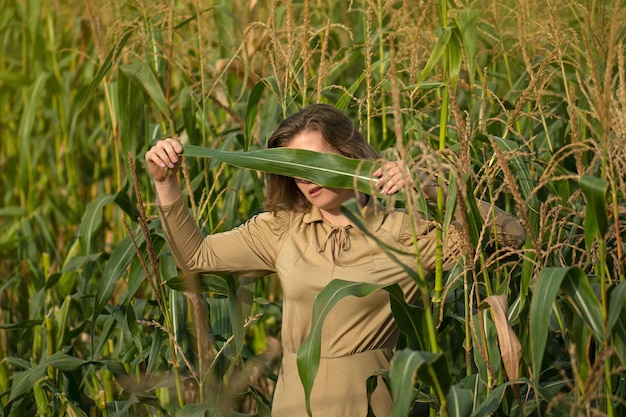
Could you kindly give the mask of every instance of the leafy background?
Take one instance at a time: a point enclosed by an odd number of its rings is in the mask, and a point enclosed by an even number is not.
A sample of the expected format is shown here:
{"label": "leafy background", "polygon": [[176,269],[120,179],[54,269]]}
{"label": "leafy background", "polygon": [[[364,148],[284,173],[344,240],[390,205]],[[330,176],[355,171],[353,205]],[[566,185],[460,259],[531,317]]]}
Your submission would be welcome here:
{"label": "leafy background", "polygon": [[[426,170],[450,192],[429,211],[445,226],[455,208],[466,231],[465,263],[426,282],[416,273],[423,297],[418,305],[408,305],[394,288],[374,288],[338,281],[319,298],[329,308],[342,297],[387,290],[404,337],[387,377],[395,399],[394,417],[419,414],[466,416],[499,415],[626,415],[626,296],[624,247],[626,210],[626,7],[623,1],[534,0],[421,2],[417,1],[195,1],[1,0],[0,5],[0,139],[0,415],[42,415],[268,415],[280,352],[281,292],[275,276],[252,281],[232,277],[192,276],[176,269],[163,240],[153,203],[155,197],[142,163],[143,154],[156,139],[177,134],[188,144],[229,151],[261,150],[268,135],[285,115],[313,102],[334,104],[353,118],[377,151]],[[208,158],[187,158],[182,182],[194,214],[206,232],[228,230],[262,208],[262,175]],[[521,250],[487,247],[488,237],[470,195],[492,202],[519,217],[528,238]],[[314,333],[300,354],[305,386],[313,381],[316,343]],[[407,192],[406,207],[425,209],[422,200]],[[346,210],[358,223],[358,210]]]}

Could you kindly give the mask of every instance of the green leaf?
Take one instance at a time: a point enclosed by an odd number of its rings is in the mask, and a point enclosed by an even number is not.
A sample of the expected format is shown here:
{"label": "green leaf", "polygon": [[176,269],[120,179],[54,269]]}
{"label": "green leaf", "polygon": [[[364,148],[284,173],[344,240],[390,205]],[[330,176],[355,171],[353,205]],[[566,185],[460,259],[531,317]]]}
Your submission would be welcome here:
{"label": "green leaf", "polygon": [[37,326],[39,326],[43,324],[43,319],[30,319],[32,320],[27,320],[15,323],[0,324],[0,329],[4,329],[8,330],[15,329],[24,329],[31,328]]}
{"label": "green leaf", "polygon": [[169,107],[162,89],[157,79],[152,71],[145,65],[141,62],[135,61],[128,64],[121,66],[120,69],[126,76],[143,87],[145,91],[150,97],[160,112],[166,116],[170,114]]}
{"label": "green leaf", "polygon": [[471,390],[464,388],[459,385],[453,385],[450,390],[447,396],[448,416],[451,417],[466,417],[470,415],[473,405],[473,396]]}
{"label": "green leaf", "polygon": [[391,362],[389,373],[389,377],[394,405],[392,413],[392,417],[406,417],[409,413],[415,397],[414,385],[417,376],[421,381],[433,387],[438,396],[445,395],[449,389],[451,380],[446,360],[444,355],[440,353],[436,353],[404,349],[397,352]]}
{"label": "green leaf", "polygon": [[608,220],[606,195],[608,188],[608,183],[606,180],[586,175],[583,175],[580,180],[580,186],[585,196],[587,203],[585,210],[584,227],[586,248],[591,248],[595,239],[603,239],[608,229]]}
{"label": "green leaf", "polygon": [[554,303],[561,288],[565,290],[572,299],[581,317],[594,332],[595,336],[602,341],[605,337],[602,326],[602,313],[598,302],[592,290],[587,277],[582,270],[572,267],[567,268],[557,267],[549,267],[543,269],[539,274],[530,307],[529,327],[532,357],[533,375],[535,382],[538,383],[542,360],[548,336],[550,314]]}
{"label": "green leaf", "polygon": [[537,284],[530,304],[529,326],[534,381],[538,382],[544,350],[546,345],[548,334],[548,324],[552,306],[555,301],[564,277],[564,271],[560,268],[544,268],[537,279]]}
{"label": "green leaf", "polygon": [[119,122],[119,129],[123,153],[125,156],[130,152],[135,152],[138,139],[144,135],[139,133],[138,125],[143,119],[142,108],[143,110],[141,89],[127,77],[123,71],[119,71],[117,75],[117,81],[115,90],[117,94],[116,107],[117,118]]}
{"label": "green leaf", "polygon": [[448,69],[451,82],[451,86],[454,92],[455,91],[459,76],[461,67],[462,59],[462,43],[461,36],[460,32],[458,28],[454,27],[451,32],[452,32],[451,37],[448,43],[448,48],[447,48],[449,63],[449,67]]}
{"label": "green leaf", "polygon": [[389,292],[392,313],[399,328],[406,338],[408,347],[415,350],[426,350],[428,347],[428,343],[424,336],[424,311],[422,307],[407,303],[404,294],[398,284],[394,284],[384,289]]}
{"label": "green leaf", "polygon": [[503,401],[506,388],[510,385],[519,383],[520,379],[516,381],[507,381],[506,383],[496,386],[489,394],[486,399],[479,404],[479,405],[471,415],[471,417],[488,417],[492,415],[498,408]]}
{"label": "green leaf", "polygon": [[41,377],[49,365],[63,371],[73,371],[88,363],[86,360],[67,355],[63,352],[57,352],[48,358],[42,360],[40,363],[29,370],[15,374],[9,398],[10,403],[30,390]]}
{"label": "green leaf", "polygon": [[212,416],[244,417],[250,417],[250,414],[237,412],[221,407],[215,406],[214,404],[206,403],[199,403],[195,404],[187,404],[180,409],[175,415],[175,417],[205,417],[207,412]]}
{"label": "green leaf", "polygon": [[459,21],[458,25],[461,32],[462,43],[466,58],[470,82],[470,88],[472,88],[474,83],[475,71],[476,64],[475,61],[479,45],[478,36],[479,12],[476,10],[459,10],[458,15]]}
{"label": "green leaf", "polygon": [[[421,320],[421,309],[406,303],[404,295],[400,287],[396,284],[384,287],[378,284],[356,282],[334,279],[317,296],[313,305],[313,322],[309,333],[297,352],[297,359],[298,371],[304,388],[307,407],[307,411],[311,416],[310,403],[310,397],[319,366],[321,351],[321,337],[323,324],[327,315],[340,300],[348,296],[364,297],[379,289],[389,292],[394,317],[400,328],[407,336],[408,340],[413,341],[412,345],[422,345],[420,331],[423,327]],[[447,390],[451,383],[449,375],[444,372],[444,376],[435,382],[444,390]],[[437,368],[440,372],[446,370],[445,358],[437,356]],[[433,382],[436,378],[430,369],[420,377],[427,381]],[[420,311],[417,316],[412,316],[416,309]]]}
{"label": "green leaf", "polygon": [[451,37],[451,29],[448,27],[444,28],[442,33],[423,70],[419,77],[417,85],[419,86],[428,76],[436,64],[440,59],[446,50]]}
{"label": "green leaf", "polygon": [[197,143],[201,140],[199,130],[196,125],[196,117],[195,98],[192,89],[189,87],[184,87],[181,93],[181,102],[183,122],[185,129],[191,143]]}
{"label": "green leaf", "polygon": [[102,222],[102,212],[104,207],[114,201],[117,195],[112,194],[101,194],[93,201],[87,204],[86,210],[84,216],[78,229],[78,239],[81,245],[82,253],[86,256],[91,255],[91,246],[93,238],[98,231]]}
{"label": "green leaf", "polygon": [[306,407],[308,415],[311,416],[310,399],[314,381],[319,367],[321,351],[321,340],[323,324],[326,316],[340,300],[349,295],[361,297],[371,294],[375,290],[381,288],[381,285],[366,283],[353,282],[335,279],[331,282],[316,296],[313,307],[313,322],[309,333],[297,352],[297,361],[298,371],[305,391]]}
{"label": "green leaf", "polygon": [[15,85],[25,86],[31,84],[32,80],[29,75],[24,74],[17,72],[4,70],[0,70],[0,80],[7,86],[12,84]]}
{"label": "green leaf", "polygon": [[347,158],[340,155],[328,153],[320,153],[306,150],[282,148],[259,150],[248,152],[237,152],[221,151],[193,145],[185,145],[183,154],[188,157],[196,157],[213,158],[238,167],[256,170],[268,173],[306,179],[321,186],[332,188],[356,189],[368,194],[372,194],[374,180],[371,175],[374,170],[373,161]]}
{"label": "green leaf", "polygon": [[613,328],[617,322],[620,317],[620,314],[626,302],[626,281],[622,281],[611,291],[610,296],[610,301],[607,318],[607,334],[610,334]]}
{"label": "green leaf", "polygon": [[229,291],[228,282],[223,278],[217,275],[194,275],[182,277],[173,277],[165,282],[169,287],[177,291],[196,291],[212,293],[222,295],[227,295]]}
{"label": "green leaf", "polygon": [[129,236],[128,236],[118,243],[110,257],[103,272],[102,277],[99,281],[94,300],[94,318],[101,312],[113,293],[118,280],[127,269],[136,253]]}
{"label": "green leaf", "polygon": [[336,108],[341,111],[345,111],[361,83],[365,80],[366,73],[364,70],[360,75],[347,90],[337,101],[335,105]]}
{"label": "green leaf", "polygon": [[112,67],[113,61],[117,59],[133,32],[129,30],[124,35],[109,53],[100,67],[90,84],[79,92],[72,104],[71,114],[73,115],[73,119],[75,122],[82,111],[83,111],[87,104],[94,96],[94,94],[100,83],[106,74]]}
{"label": "green leaf", "polygon": [[580,316],[593,332],[597,340],[602,341],[606,338],[603,322],[603,318],[601,305],[594,292],[587,276],[582,270],[575,268],[570,268],[566,276],[562,286],[564,290],[573,301]]}

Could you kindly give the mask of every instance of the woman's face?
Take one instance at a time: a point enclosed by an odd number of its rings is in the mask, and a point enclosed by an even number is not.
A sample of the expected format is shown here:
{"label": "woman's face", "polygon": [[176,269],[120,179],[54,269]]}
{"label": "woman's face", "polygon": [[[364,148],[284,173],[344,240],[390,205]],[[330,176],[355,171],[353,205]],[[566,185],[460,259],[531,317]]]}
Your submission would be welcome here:
{"label": "woman's face", "polygon": [[[311,204],[317,207],[323,212],[327,212],[333,214],[338,214],[340,205],[347,200],[355,197],[355,191],[347,189],[329,188],[322,187],[307,180],[295,178],[295,181],[297,186]],[[321,133],[317,131],[310,130],[301,132],[292,138],[285,147],[295,149],[300,149],[324,153],[331,153],[340,154],[328,145],[327,145]]]}

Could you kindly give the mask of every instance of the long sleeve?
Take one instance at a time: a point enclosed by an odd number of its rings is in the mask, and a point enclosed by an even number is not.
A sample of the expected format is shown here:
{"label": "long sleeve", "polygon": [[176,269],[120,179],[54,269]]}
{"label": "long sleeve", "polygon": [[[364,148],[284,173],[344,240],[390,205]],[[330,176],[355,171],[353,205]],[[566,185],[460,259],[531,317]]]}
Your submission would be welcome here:
{"label": "long sleeve", "polygon": [[249,276],[261,276],[275,271],[275,262],[282,237],[287,230],[289,221],[287,212],[275,216],[269,213],[262,213],[255,216],[242,225],[230,231],[206,236],[200,230],[181,197],[169,206],[159,206],[159,212],[165,236],[169,246],[178,266],[182,269],[189,272],[203,272],[226,273]]}
{"label": "long sleeve", "polygon": [[492,229],[492,235],[499,244],[505,246],[518,248],[522,246],[526,239],[526,233],[524,229],[517,219],[505,211],[482,200],[477,200],[478,208],[481,215],[485,222]]}

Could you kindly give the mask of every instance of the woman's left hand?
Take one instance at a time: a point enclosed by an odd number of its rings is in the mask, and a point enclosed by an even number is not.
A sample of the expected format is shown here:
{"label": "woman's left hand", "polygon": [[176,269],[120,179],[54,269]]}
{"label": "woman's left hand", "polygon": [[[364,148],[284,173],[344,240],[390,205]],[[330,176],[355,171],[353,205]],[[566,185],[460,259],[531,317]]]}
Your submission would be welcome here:
{"label": "woman's left hand", "polygon": [[380,168],[375,171],[373,175],[379,179],[374,186],[381,190],[381,194],[386,195],[394,194],[403,189],[405,186],[414,187],[413,181],[408,168],[405,164],[400,161],[392,161],[386,163]]}
{"label": "woman's left hand", "polygon": [[[400,161],[392,161],[386,163],[380,168],[375,171],[373,175],[379,179],[376,183],[376,188],[381,189],[381,194],[386,195],[394,194],[406,187],[411,189],[415,189],[416,185],[407,165]],[[424,194],[425,198],[432,201],[436,201],[437,197],[437,184],[427,172],[422,170],[418,170],[417,177],[420,183],[420,188]]]}

